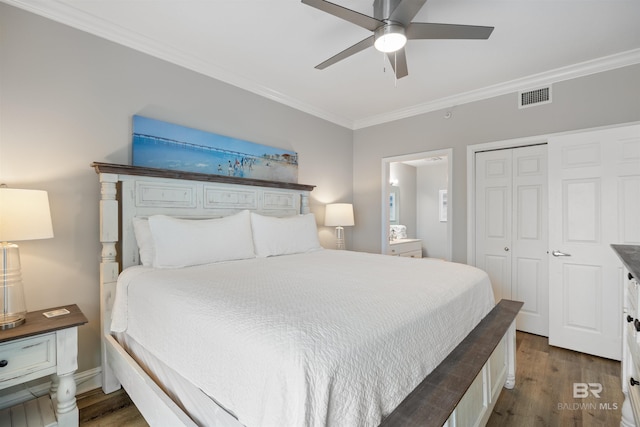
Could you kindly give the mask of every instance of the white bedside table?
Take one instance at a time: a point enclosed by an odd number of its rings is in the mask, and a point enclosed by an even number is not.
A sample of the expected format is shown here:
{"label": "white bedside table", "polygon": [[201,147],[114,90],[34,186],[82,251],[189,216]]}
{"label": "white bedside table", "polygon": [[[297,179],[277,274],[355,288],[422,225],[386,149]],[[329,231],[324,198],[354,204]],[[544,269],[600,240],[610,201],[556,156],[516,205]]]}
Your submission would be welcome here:
{"label": "white bedside table", "polygon": [[[49,395],[34,399],[19,405],[0,410],[0,426],[16,426],[20,425],[54,427],[77,427],[79,423],[78,410],[75,397],[76,387],[73,374],[77,369],[77,327],[88,322],[76,304],[27,313],[26,321],[23,325],[10,329],[0,331],[0,390],[49,375],[52,375],[52,385]],[[48,318],[42,313],[65,308],[70,313]]]}

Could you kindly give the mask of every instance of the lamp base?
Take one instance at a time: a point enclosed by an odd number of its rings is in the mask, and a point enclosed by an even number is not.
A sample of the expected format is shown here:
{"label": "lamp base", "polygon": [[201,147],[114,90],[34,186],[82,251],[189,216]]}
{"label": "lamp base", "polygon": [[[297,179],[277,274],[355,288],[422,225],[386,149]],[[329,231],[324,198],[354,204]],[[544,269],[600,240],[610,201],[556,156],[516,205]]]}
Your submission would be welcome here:
{"label": "lamp base", "polygon": [[344,232],[344,228],[342,226],[338,226],[335,233],[336,235],[336,249],[340,250],[344,250],[345,248]]}
{"label": "lamp base", "polygon": [[13,328],[21,325],[25,323],[26,318],[18,315],[11,315],[4,318],[0,318],[0,330],[4,330]]}
{"label": "lamp base", "polygon": [[0,330],[10,329],[19,326],[25,322],[27,310],[26,310],[22,280],[21,275],[19,251],[18,246],[12,243],[0,242]]}

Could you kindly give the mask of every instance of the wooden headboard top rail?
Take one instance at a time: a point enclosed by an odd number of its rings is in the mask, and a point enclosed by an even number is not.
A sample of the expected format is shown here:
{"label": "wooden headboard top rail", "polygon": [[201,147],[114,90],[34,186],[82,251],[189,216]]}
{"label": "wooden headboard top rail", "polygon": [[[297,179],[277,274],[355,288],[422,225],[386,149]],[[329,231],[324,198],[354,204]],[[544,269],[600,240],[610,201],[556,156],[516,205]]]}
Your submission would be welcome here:
{"label": "wooden headboard top rail", "polygon": [[212,182],[228,184],[235,184],[252,186],[265,187],[306,191],[312,191],[316,186],[310,185],[294,183],[281,182],[221,175],[196,173],[173,170],[159,169],[106,163],[94,162],[90,165],[95,168],[96,173],[110,173],[114,174],[164,178],[197,181]]}

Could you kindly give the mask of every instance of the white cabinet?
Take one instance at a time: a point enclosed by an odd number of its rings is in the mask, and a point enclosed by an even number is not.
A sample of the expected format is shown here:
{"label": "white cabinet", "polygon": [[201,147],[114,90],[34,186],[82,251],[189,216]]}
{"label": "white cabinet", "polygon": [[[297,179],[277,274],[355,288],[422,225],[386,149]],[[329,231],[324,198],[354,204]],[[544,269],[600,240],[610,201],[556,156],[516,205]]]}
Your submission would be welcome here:
{"label": "white cabinet", "polygon": [[620,424],[626,426],[637,425],[640,420],[640,386],[637,382],[640,378],[638,374],[640,363],[640,310],[638,310],[638,282],[625,270],[625,281],[624,285],[625,297],[624,301],[625,305],[624,312],[623,346],[622,369],[621,375],[623,391],[626,397],[625,406],[630,404],[631,412],[627,408],[623,409],[623,422]]}
{"label": "white cabinet", "polygon": [[622,407],[622,414],[621,427],[629,427],[640,425],[640,289],[640,282],[634,273],[640,273],[640,246],[634,245],[611,245],[624,264],[624,279],[622,285],[624,294],[623,305],[622,334],[623,338],[622,349],[621,372],[622,389],[625,396],[625,400]]}
{"label": "white cabinet", "polygon": [[79,423],[78,412],[75,396],[76,386],[73,375],[77,368],[77,327],[88,322],[76,304],[57,309],[67,313],[49,318],[43,314],[49,310],[44,310],[27,313],[25,324],[14,328],[0,331],[0,390],[27,382],[31,380],[48,376],[52,376],[52,386],[49,394],[11,407],[0,409],[0,426],[77,427]]}
{"label": "white cabinet", "polygon": [[398,240],[391,241],[389,245],[388,255],[400,256],[407,257],[418,258],[422,258],[422,239],[396,239]]}

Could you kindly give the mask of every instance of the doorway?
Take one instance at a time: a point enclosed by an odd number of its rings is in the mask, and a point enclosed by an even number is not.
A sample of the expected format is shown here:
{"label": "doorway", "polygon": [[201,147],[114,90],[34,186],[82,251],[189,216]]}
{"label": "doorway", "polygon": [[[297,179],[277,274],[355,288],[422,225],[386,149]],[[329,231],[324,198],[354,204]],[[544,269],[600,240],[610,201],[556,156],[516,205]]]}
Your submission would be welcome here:
{"label": "doorway", "polygon": [[540,144],[521,147],[505,148],[475,152],[475,187],[471,190],[476,194],[475,217],[475,265],[488,273],[496,300],[509,299],[523,301],[524,305],[517,316],[516,329],[544,336],[549,336],[548,236],[547,193],[547,144]]}
{"label": "doorway", "polygon": [[[392,246],[398,243],[398,238],[410,240],[412,245],[417,244],[421,245],[422,256],[452,260],[452,224],[450,220],[452,193],[452,149],[444,149],[405,155],[382,158],[381,232],[382,242],[381,246],[383,254],[390,254]],[[392,231],[390,225],[396,226]]]}

